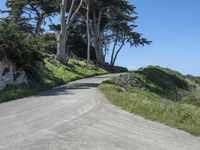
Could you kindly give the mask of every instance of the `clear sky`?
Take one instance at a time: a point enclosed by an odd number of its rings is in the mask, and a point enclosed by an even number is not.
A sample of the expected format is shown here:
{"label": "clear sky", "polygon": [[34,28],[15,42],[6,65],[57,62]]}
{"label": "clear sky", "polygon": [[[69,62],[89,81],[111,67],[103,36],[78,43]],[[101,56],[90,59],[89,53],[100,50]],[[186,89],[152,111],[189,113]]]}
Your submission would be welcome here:
{"label": "clear sky", "polygon": [[[200,0],[128,0],[137,7],[137,11],[139,18],[136,22],[138,26],[137,31],[141,32],[148,39],[153,41],[152,45],[137,48],[125,46],[117,61],[117,65],[127,66],[130,69],[135,69],[146,66],[151,65],[158,65],[174,69],[183,73],[184,74],[189,74],[196,75],[200,76],[200,18],[199,20],[200,12]],[[0,9],[4,8],[5,0],[0,0]]]}
{"label": "clear sky", "polygon": [[200,12],[200,0],[130,0],[130,2],[136,6],[139,18],[136,23],[138,24],[137,31],[142,32],[144,36],[153,41],[151,45],[143,47],[137,48],[130,48],[127,46],[120,55],[118,61],[117,59],[117,64],[126,66],[131,69],[137,69],[135,68],[151,65],[158,65],[171,68],[179,71],[185,74],[191,74],[200,76],[200,18],[199,20]]}

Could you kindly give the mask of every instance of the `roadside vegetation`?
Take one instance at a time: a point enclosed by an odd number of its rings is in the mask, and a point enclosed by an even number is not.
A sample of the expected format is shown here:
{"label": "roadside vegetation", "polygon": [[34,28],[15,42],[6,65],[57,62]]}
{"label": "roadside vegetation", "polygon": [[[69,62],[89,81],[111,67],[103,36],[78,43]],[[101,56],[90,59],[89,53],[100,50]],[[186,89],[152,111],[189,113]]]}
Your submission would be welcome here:
{"label": "roadside vegetation", "polygon": [[91,64],[87,64],[85,61],[81,60],[70,59],[68,65],[63,65],[59,62],[55,60],[51,59],[45,59],[43,64],[39,65],[38,67],[34,68],[39,70],[35,70],[34,73],[29,74],[29,76],[30,82],[29,80],[30,85],[28,85],[8,86],[5,90],[1,91],[0,92],[0,103],[8,101],[13,99],[20,98],[31,95],[36,94],[40,92],[59,85],[67,83],[74,80],[81,79],[87,77],[91,77],[97,75],[101,75],[106,74],[109,72],[101,68]]}
{"label": "roadside vegetation", "polygon": [[[2,18],[0,18],[0,62],[7,60],[13,64],[18,69],[24,71],[27,77],[28,83],[11,87],[13,81],[7,82],[2,77],[0,84],[4,83],[8,83],[3,91],[0,91],[0,103],[30,95],[32,95],[55,86],[70,82],[71,81],[92,76],[105,74],[111,72],[116,72],[127,71],[127,68],[118,67],[114,67],[115,62],[118,54],[126,42],[133,46],[146,45],[151,43],[139,33],[135,31],[135,20],[137,19],[135,11],[135,6],[129,3],[128,1],[118,0],[119,4],[113,1],[106,2],[108,1],[84,1],[80,0],[76,1],[58,0],[53,1],[51,0],[44,1],[38,0],[23,1],[19,0],[12,1],[6,0],[5,5],[7,10],[0,10],[0,14],[4,14]],[[106,54],[111,51],[110,46],[113,41],[116,41],[115,48],[117,49],[113,49],[113,60],[112,64],[106,63]],[[59,22],[52,22],[53,18],[60,18]],[[122,44],[118,50],[117,45]],[[114,20],[109,18],[116,16]],[[90,22],[94,25],[89,25]],[[119,24],[116,26],[113,24]]]}
{"label": "roadside vegetation", "polygon": [[99,88],[106,96],[110,101],[112,103],[128,111],[145,117],[145,118],[158,121],[167,125],[181,129],[195,135],[200,135],[200,88],[199,77],[185,76],[175,71],[157,66],[149,66],[127,74],[122,76],[113,78],[103,83]]}

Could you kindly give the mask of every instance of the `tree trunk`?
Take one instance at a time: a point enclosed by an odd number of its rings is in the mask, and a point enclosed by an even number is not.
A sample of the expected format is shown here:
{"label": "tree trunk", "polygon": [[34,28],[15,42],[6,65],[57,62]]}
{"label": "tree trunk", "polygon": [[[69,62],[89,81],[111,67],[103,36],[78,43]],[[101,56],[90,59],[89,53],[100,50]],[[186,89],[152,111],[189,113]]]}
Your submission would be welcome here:
{"label": "tree trunk", "polygon": [[44,17],[41,15],[38,19],[36,26],[35,35],[39,35],[41,30],[42,22],[43,24]]}
{"label": "tree trunk", "polygon": [[57,58],[61,63],[66,64],[68,62],[68,58],[70,57],[67,57],[69,53],[68,50],[66,54],[66,44],[68,40],[69,34],[69,29],[71,24],[75,17],[75,16],[78,12],[81,7],[83,0],[80,0],[80,2],[77,8],[73,13],[75,2],[75,0],[72,0],[70,8],[66,21],[65,20],[65,16],[67,4],[68,0],[62,0],[62,2],[60,8],[61,9],[60,13],[61,25],[61,29],[58,40],[57,51]]}
{"label": "tree trunk", "polygon": [[105,64],[104,59],[103,50],[100,42],[97,42],[95,45],[95,51],[96,55],[97,63],[103,65]]}
{"label": "tree trunk", "polygon": [[101,37],[100,26],[101,24],[102,12],[101,8],[99,11],[98,18],[96,16],[96,12],[94,8],[93,11],[93,19],[92,32],[94,37],[95,51],[97,63],[100,64],[104,65],[105,64],[103,51],[103,47],[102,42],[103,44]]}
{"label": "tree trunk", "polygon": [[57,61],[58,59],[61,63],[66,64],[66,50],[65,52],[66,48],[66,30],[65,15],[67,2],[66,0],[62,0],[62,2],[60,8],[61,11],[60,12],[61,28],[61,30],[58,37],[57,42],[58,42],[57,47]]}
{"label": "tree trunk", "polygon": [[107,43],[105,43],[104,52],[104,63],[106,61],[107,51]]}
{"label": "tree trunk", "polygon": [[90,30],[89,19],[90,5],[88,1],[87,8],[87,35],[88,39],[87,44],[88,42],[87,51],[87,63],[91,62],[90,61]]}
{"label": "tree trunk", "polygon": [[121,45],[117,51],[111,64],[111,66],[114,66],[119,53],[122,49],[125,43],[125,40],[124,40]]}
{"label": "tree trunk", "polygon": [[117,35],[113,48],[111,58],[110,64],[112,67],[113,64],[115,52],[118,41],[118,37]]}

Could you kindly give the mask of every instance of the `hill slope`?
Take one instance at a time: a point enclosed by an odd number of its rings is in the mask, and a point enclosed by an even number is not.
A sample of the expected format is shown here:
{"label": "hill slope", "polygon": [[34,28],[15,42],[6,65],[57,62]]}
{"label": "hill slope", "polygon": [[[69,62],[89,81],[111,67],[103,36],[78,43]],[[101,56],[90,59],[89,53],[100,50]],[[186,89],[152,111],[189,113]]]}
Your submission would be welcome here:
{"label": "hill slope", "polygon": [[183,129],[191,133],[195,134],[200,135],[200,85],[197,81],[198,78],[190,76],[185,76],[178,72],[169,69],[156,66],[150,66],[138,70],[119,77],[113,78],[105,82],[100,86],[100,90],[106,95],[111,102],[127,110],[144,116],[150,119],[159,121],[175,127]]}

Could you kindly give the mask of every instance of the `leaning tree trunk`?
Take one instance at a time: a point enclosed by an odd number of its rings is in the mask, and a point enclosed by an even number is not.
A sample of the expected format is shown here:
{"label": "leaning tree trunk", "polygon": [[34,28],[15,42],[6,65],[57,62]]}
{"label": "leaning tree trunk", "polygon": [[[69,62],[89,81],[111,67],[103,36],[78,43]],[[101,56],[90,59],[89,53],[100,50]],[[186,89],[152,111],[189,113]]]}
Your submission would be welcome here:
{"label": "leaning tree trunk", "polygon": [[111,66],[115,65],[113,64],[115,52],[118,41],[118,36],[117,36],[114,43],[111,57],[110,64]]}
{"label": "leaning tree trunk", "polygon": [[125,43],[125,39],[124,39],[121,44],[121,45],[117,51],[114,55],[113,59],[110,64],[112,66],[114,66],[117,58],[118,56],[118,55],[122,49]]}

